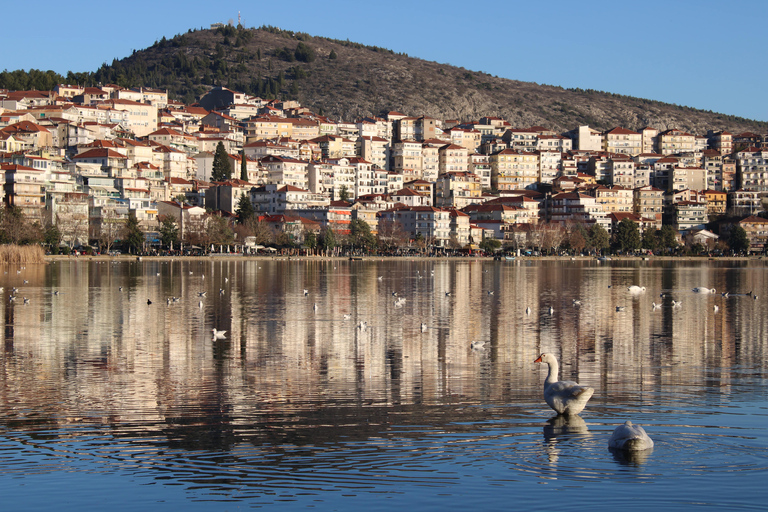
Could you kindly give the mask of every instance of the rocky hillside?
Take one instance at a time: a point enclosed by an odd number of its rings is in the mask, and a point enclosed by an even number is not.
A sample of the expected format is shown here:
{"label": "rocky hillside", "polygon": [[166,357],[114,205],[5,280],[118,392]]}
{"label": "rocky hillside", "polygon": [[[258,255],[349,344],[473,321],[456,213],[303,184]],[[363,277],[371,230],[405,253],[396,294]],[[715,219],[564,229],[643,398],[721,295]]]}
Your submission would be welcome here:
{"label": "rocky hillside", "polygon": [[90,76],[93,82],[114,83],[125,86],[151,86],[168,89],[176,99],[191,103],[216,84],[268,98],[298,99],[304,106],[337,119],[352,120],[358,116],[377,115],[384,111],[395,110],[411,115],[425,115],[445,119],[475,120],[483,116],[500,116],[518,128],[539,125],[562,131],[586,124],[598,129],[607,129],[617,125],[636,130],[649,125],[660,129],[675,128],[702,135],[709,129],[726,130],[736,133],[746,131],[765,132],[767,123],[648,100],[589,90],[568,89],[494,77],[485,73],[422,60],[381,48],[285,31],[272,27],[247,29],[228,26],[212,30],[195,30],[168,40],[164,38],[152,46],[101,68]]}

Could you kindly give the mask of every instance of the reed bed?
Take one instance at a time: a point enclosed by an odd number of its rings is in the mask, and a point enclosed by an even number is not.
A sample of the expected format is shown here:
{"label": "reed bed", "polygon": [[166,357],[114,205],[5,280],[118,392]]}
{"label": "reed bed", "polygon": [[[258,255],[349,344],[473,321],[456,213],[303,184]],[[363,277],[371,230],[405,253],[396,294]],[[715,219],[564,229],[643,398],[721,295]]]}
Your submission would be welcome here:
{"label": "reed bed", "polygon": [[46,263],[45,254],[42,248],[38,245],[28,245],[22,246],[9,244],[7,245],[0,245],[0,264],[25,264]]}

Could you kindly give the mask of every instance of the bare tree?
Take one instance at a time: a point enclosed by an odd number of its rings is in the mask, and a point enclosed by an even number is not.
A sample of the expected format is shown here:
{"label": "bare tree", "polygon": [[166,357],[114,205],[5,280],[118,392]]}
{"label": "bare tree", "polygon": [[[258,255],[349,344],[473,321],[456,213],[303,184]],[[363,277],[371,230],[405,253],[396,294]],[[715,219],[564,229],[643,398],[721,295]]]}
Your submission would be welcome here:
{"label": "bare tree", "polygon": [[391,250],[396,248],[405,246],[407,242],[408,238],[402,225],[399,221],[388,219],[384,219],[379,222],[378,231],[379,246],[385,250]]}
{"label": "bare tree", "polygon": [[118,239],[123,231],[125,222],[119,216],[113,208],[106,209],[101,208],[101,219],[97,238],[102,251],[110,252],[114,244]]}

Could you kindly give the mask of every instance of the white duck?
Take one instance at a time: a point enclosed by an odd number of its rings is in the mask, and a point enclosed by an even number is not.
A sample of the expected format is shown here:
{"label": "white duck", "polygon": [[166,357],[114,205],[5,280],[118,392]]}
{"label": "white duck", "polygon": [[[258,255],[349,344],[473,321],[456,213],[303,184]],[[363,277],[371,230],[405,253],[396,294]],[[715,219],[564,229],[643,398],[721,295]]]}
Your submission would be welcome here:
{"label": "white duck", "polygon": [[647,288],[639,286],[635,285],[631,285],[627,289],[630,294],[638,294],[643,293],[647,290],[645,289]]}
{"label": "white duck", "polygon": [[614,431],[609,440],[609,448],[618,450],[637,451],[652,449],[654,445],[654,441],[650,438],[642,427],[638,425],[633,425],[631,421],[627,421],[622,425],[618,426]]}
{"label": "white duck", "polygon": [[213,339],[224,339],[225,337],[226,330],[217,330],[216,328],[212,328]]}
{"label": "white duck", "polygon": [[691,290],[695,293],[699,293],[703,294],[716,293],[716,289],[714,288],[696,287]]}
{"label": "white duck", "polygon": [[584,408],[587,402],[594,393],[594,389],[590,387],[580,385],[572,381],[558,381],[559,366],[556,357],[550,353],[543,353],[533,362],[538,363],[546,363],[549,367],[549,372],[544,384],[544,398],[548,405],[559,414],[570,415],[575,415],[580,413]]}

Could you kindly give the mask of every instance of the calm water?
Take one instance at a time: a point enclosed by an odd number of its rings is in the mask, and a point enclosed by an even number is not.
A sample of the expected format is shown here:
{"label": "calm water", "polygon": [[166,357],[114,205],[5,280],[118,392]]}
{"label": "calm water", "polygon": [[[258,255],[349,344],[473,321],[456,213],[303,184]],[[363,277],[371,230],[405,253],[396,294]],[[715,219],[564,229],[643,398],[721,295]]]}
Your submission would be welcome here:
{"label": "calm water", "polygon": [[[60,262],[43,266],[5,267],[2,315],[5,328],[0,367],[0,493],[6,510],[77,510],[309,508],[341,510],[442,509],[649,509],[765,509],[768,456],[768,268],[764,262],[515,262],[414,260],[406,261],[227,261]],[[543,351],[552,352],[561,360],[561,376],[596,388],[584,413],[568,421],[556,417],[541,398],[546,369],[532,362]],[[611,431],[627,419],[644,426],[657,445],[652,452],[636,458],[619,458],[606,449]],[[647,291],[633,297],[625,288],[636,283]],[[698,285],[717,289],[715,294],[692,293]],[[227,331],[225,339],[212,340],[213,327]],[[471,350],[470,341],[485,341],[482,350]],[[19,287],[17,301],[7,299],[13,286]]]}

